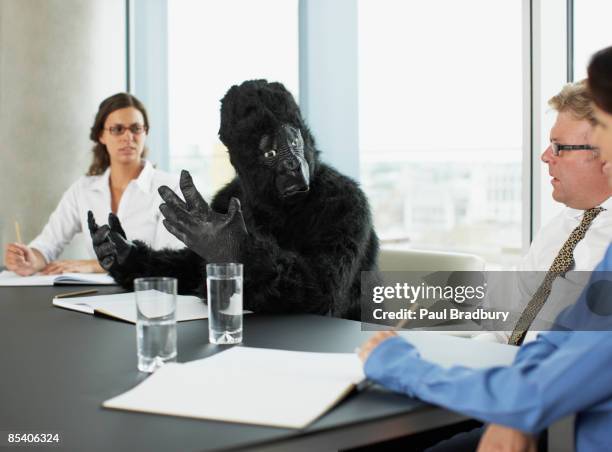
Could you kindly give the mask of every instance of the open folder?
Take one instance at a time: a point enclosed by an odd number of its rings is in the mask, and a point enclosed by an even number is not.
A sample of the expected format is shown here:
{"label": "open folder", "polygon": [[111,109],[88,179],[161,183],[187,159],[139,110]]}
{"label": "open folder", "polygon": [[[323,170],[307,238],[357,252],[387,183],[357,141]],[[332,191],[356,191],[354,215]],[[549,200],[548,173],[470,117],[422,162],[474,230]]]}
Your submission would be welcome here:
{"label": "open folder", "polygon": [[364,377],[361,363],[355,354],[298,352],[244,347],[234,347],[211,357],[183,364],[177,363],[167,364],[130,391],[104,402],[103,407],[109,408],[168,415],[290,428],[303,428],[325,413],[348,394]]}
{"label": "open folder", "polygon": [[37,274],[30,276],[20,276],[13,272],[3,270],[0,274],[0,286],[42,286],[65,285],[112,285],[116,283],[110,275],[102,273],[66,273],[58,275],[41,275]]}
{"label": "open folder", "polygon": [[[61,298],[54,298],[52,304],[58,307],[90,314],[96,314],[121,320],[131,323],[136,323],[136,315],[135,294],[133,292],[108,295],[102,295],[81,297]],[[193,296],[177,295],[177,321],[184,321],[208,318],[208,307],[200,298]],[[145,291],[141,296],[154,296],[156,290]]]}

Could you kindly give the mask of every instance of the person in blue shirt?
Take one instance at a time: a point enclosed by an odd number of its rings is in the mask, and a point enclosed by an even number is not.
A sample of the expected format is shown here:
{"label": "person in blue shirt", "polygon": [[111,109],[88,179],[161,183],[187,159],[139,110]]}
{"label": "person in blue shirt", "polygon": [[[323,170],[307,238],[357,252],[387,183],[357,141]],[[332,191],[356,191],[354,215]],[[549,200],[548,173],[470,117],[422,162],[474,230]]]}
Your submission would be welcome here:
{"label": "person in blue shirt", "polygon": [[[462,367],[444,368],[422,359],[412,345],[391,331],[377,333],[360,347],[360,357],[364,363],[364,371],[368,378],[391,389],[458,412],[491,424],[483,436],[478,450],[535,450],[535,441],[532,435],[539,433],[557,420],[571,414],[576,414],[575,429],[576,448],[579,452],[611,450],[612,446],[612,276],[612,244],[591,277],[589,284],[575,304],[560,314],[556,321],[559,330],[540,334],[536,340],[521,347],[511,366],[482,369],[471,369]],[[595,54],[589,65],[589,86],[595,100],[597,121],[594,140],[601,153],[601,158],[607,162],[604,168],[612,186],[612,46]]]}

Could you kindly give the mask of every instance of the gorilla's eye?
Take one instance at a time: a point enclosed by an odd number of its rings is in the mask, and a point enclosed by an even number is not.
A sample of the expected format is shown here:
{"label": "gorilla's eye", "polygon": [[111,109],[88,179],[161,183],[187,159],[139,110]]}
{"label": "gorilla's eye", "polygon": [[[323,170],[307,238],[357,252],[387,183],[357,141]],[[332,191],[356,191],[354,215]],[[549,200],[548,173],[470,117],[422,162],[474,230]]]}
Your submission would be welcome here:
{"label": "gorilla's eye", "polygon": [[271,138],[267,135],[263,135],[260,140],[259,147],[259,149],[263,151],[264,150],[269,147],[270,139]]}
{"label": "gorilla's eye", "polygon": [[276,150],[272,149],[264,153],[264,157],[267,158],[272,158],[276,156],[277,154]]}

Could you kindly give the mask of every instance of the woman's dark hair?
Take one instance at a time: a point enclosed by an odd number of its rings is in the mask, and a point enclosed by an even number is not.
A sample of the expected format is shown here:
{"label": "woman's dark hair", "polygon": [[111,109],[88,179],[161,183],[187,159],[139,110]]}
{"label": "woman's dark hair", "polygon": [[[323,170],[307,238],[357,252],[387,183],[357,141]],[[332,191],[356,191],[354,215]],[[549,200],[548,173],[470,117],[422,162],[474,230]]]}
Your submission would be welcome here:
{"label": "woman's dark hair", "polygon": [[[89,176],[102,174],[107,169],[110,164],[110,160],[108,152],[105,145],[100,142],[99,139],[103,132],[105,123],[108,116],[115,111],[123,108],[134,107],[142,113],[144,120],[144,126],[146,131],[150,130],[147,113],[143,104],[134,96],[128,93],[118,93],[103,100],[100,105],[90,132],[90,139],[96,143],[92,149],[93,155],[93,160],[87,173]],[[147,148],[145,147],[143,153],[144,158],[147,153]]]}
{"label": "woman's dark hair", "polygon": [[612,114],[612,47],[608,47],[595,53],[590,62],[588,68],[588,82],[595,104],[607,113]]}

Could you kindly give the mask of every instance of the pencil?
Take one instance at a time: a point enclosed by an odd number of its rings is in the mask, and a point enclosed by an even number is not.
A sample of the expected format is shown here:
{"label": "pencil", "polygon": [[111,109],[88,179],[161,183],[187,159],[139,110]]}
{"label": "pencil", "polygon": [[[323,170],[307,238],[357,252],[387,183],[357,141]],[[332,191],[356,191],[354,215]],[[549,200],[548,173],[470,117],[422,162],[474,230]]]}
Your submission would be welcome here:
{"label": "pencil", "polygon": [[60,294],[56,295],[55,298],[63,298],[76,296],[81,295],[85,295],[90,294],[97,293],[97,289],[90,289],[92,290],[87,290],[72,292]]}
{"label": "pencil", "polygon": [[[409,318],[407,314],[406,318],[405,318],[401,320],[394,326],[393,331],[396,331],[406,326],[406,324],[409,322]],[[408,313],[415,311],[419,306],[417,303],[413,303],[412,307],[409,309]]]}
{"label": "pencil", "polygon": [[15,219],[14,226],[15,224],[15,229],[17,241],[19,243],[23,243],[21,234],[19,222],[16,220]]}

